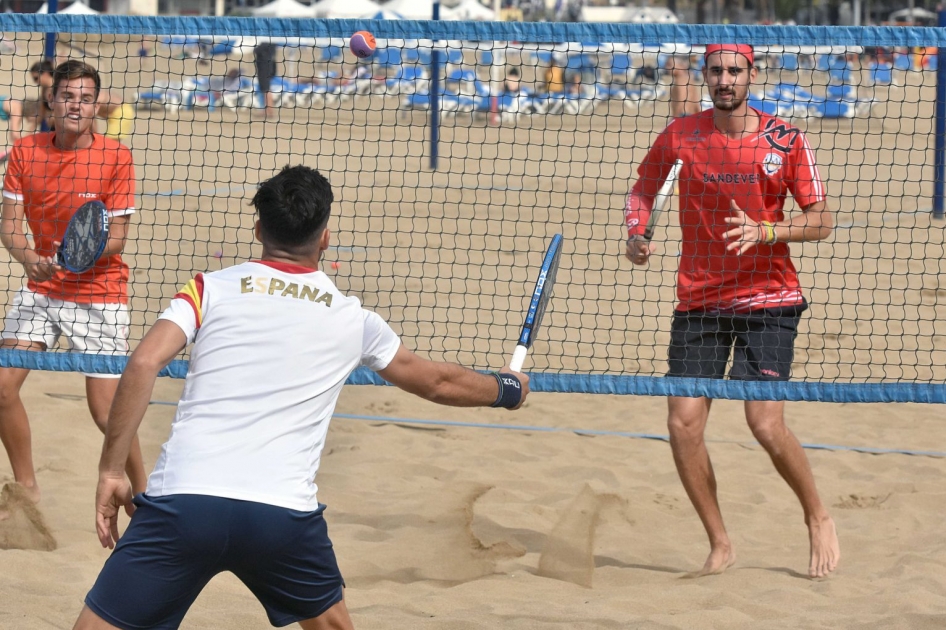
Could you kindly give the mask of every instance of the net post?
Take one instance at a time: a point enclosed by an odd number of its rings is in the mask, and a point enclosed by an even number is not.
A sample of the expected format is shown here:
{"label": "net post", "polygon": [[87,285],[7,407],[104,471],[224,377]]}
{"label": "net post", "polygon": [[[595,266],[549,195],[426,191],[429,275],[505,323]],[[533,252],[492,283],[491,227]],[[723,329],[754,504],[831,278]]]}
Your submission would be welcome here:
{"label": "net post", "polygon": [[[45,57],[55,65],[57,33],[53,32],[49,32],[46,34],[45,51]],[[56,14],[58,10],[58,0],[47,0],[48,15]]]}
{"label": "net post", "polygon": [[[430,169],[436,171],[438,164],[439,123],[440,63],[440,52],[435,42],[431,57],[430,107],[430,124],[431,128],[430,141]],[[434,0],[432,19],[437,22],[440,18],[440,0]]]}
{"label": "net post", "polygon": [[[935,161],[933,211],[933,219],[940,219],[946,218],[946,207],[944,207],[944,185],[946,181],[946,66],[946,50],[940,46],[937,50],[935,125]],[[940,10],[938,14],[938,24],[940,28],[946,27],[946,10]]]}

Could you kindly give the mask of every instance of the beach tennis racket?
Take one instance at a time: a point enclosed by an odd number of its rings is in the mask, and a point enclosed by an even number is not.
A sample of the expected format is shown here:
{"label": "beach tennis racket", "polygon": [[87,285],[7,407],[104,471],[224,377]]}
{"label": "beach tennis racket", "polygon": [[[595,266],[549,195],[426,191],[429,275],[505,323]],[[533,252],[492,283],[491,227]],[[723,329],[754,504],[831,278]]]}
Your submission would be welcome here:
{"label": "beach tennis racket", "polygon": [[57,261],[59,265],[73,273],[83,273],[93,267],[104,251],[108,238],[108,216],[106,206],[101,201],[91,201],[80,206],[70,220],[57,253]]}
{"label": "beach tennis racket", "polygon": [[683,163],[682,159],[676,160],[663,184],[656,195],[652,211],[644,231],[644,239],[649,242],[653,238],[654,229],[659,218],[662,213],[666,208],[673,193],[675,184]]}
{"label": "beach tennis racket", "polygon": [[510,364],[510,369],[517,372],[521,370],[529,349],[535,339],[550,298],[552,294],[560,260],[563,239],[561,234],[555,234],[543,260],[518,342]]}

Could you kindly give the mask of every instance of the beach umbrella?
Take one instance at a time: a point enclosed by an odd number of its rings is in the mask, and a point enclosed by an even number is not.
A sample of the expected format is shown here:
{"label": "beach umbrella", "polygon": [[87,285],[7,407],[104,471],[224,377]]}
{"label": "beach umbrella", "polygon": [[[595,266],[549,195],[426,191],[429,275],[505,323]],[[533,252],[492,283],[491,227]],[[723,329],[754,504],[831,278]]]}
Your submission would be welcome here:
{"label": "beach umbrella", "polygon": [[[64,9],[58,11],[59,14],[76,15],[99,15],[99,12],[89,7],[81,2],[76,1],[72,3]],[[48,4],[44,2],[36,13],[41,14],[46,14],[48,11]]]}
{"label": "beach umbrella", "polygon": [[294,0],[274,0],[273,2],[256,8],[252,10],[253,17],[314,17],[315,15],[312,8]]}
{"label": "beach umbrella", "polygon": [[456,7],[443,11],[443,19],[452,20],[487,21],[492,21],[496,19],[495,12],[481,4],[478,0],[462,0]]}
{"label": "beach umbrella", "polygon": [[383,9],[374,13],[363,16],[365,19],[380,20],[401,20],[405,19],[403,15],[387,9]]}

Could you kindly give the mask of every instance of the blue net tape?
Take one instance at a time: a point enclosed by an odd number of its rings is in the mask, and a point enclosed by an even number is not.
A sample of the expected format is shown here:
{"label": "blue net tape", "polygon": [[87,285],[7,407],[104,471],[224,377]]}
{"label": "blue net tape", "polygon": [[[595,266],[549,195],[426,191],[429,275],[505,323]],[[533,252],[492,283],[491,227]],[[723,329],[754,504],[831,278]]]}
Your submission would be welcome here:
{"label": "blue net tape", "polygon": [[[707,397],[716,399],[810,401],[845,403],[899,402],[946,403],[946,385],[917,383],[830,383],[808,382],[758,382],[688,378],[671,378],[582,374],[539,374],[530,374],[530,389],[537,392],[580,393],[596,394]],[[47,353],[16,350],[0,350],[0,365],[7,367],[67,372],[101,373],[120,374],[127,361],[127,357],[90,355],[74,353]],[[381,377],[366,368],[358,368],[350,376],[347,385],[388,385]],[[175,360],[161,372],[161,376],[185,378],[187,370],[187,361]]]}
{"label": "blue net tape", "polygon": [[671,42],[683,44],[700,44],[729,41],[758,45],[767,44],[818,46],[882,46],[887,47],[946,46],[946,29],[925,27],[849,27],[667,24],[508,22],[476,22],[346,19],[331,20],[321,19],[101,16],[22,14],[0,14],[1,30],[9,32],[52,32],[206,36],[213,35],[289,37],[346,37],[364,28],[380,38],[433,39],[482,41],[555,42]]}

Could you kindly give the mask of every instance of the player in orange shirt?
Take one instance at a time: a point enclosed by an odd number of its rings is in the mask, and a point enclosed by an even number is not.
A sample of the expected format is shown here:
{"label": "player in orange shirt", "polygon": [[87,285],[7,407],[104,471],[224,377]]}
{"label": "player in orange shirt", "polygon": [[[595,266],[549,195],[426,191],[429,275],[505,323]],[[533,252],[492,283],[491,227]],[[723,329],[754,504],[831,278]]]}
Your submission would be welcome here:
{"label": "player in orange shirt", "polygon": [[[645,265],[654,249],[642,235],[659,188],[677,159],[684,161],[679,175],[682,246],[677,285],[678,302],[671,327],[668,377],[723,378],[731,359],[730,380],[782,381],[790,378],[798,319],[807,307],[787,243],[823,240],[831,233],[833,222],[813,152],[803,131],[748,106],[749,89],[757,74],[751,45],[714,44],[706,46],[705,80],[714,108],[675,120],[660,135],[638,169],[640,176],[628,197],[625,216],[629,236],[625,255],[636,265]],[[708,534],[711,551],[698,575],[720,573],[735,562],[735,554],[718,505],[715,477],[703,436],[713,400],[703,397],[670,396],[668,402],[668,425],[674,460],[683,485]],[[809,576],[822,578],[837,567],[840,555],[835,525],[819,497],[810,465],[800,444],[785,423],[783,401],[745,401],[746,422],[801,503],[810,539]],[[801,211],[787,220],[783,211],[786,196],[791,193]]]}
{"label": "player in orange shirt", "polygon": [[[17,292],[0,334],[0,347],[42,352],[56,345],[62,335],[69,339],[72,352],[124,356],[128,351],[127,337],[130,321],[127,306],[128,268],[120,256],[126,241],[129,217],[134,211],[134,169],[130,151],[120,143],[93,132],[100,82],[96,69],[74,60],[61,63],[55,70],[50,101],[56,131],[24,136],[12,148],[3,187],[3,203],[0,215],[0,241],[26,272],[27,284]],[[32,458],[30,426],[19,392],[30,370],[17,368],[0,368],[0,437],[8,453],[15,478],[36,502],[41,498]],[[109,239],[102,257],[92,269],[75,275],[57,265],[55,255],[71,217],[83,203],[98,199],[109,209]],[[118,379],[109,375],[85,375],[88,405],[95,423],[104,431]],[[137,438],[125,468],[136,492],[143,491],[147,483]],[[23,220],[28,223],[34,244],[27,241]]]}

